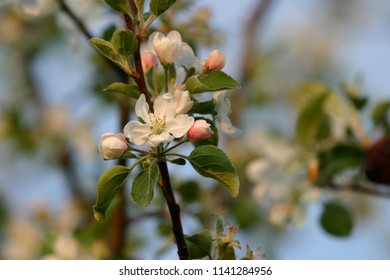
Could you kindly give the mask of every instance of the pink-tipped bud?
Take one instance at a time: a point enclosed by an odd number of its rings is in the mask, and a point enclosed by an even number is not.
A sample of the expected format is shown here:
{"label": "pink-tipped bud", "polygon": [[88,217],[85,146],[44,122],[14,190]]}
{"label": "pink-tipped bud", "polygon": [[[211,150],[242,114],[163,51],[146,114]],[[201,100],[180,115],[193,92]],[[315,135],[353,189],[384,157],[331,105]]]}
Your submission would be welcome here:
{"label": "pink-tipped bud", "polygon": [[98,147],[99,151],[102,155],[104,159],[108,160],[110,159],[114,159],[118,158],[122,156],[124,152],[126,152],[128,148],[125,135],[121,133],[116,134],[110,133],[106,133],[101,136]]}
{"label": "pink-tipped bud", "polygon": [[202,120],[196,120],[193,125],[188,132],[188,138],[191,142],[195,142],[203,140],[209,138],[213,133],[213,132],[210,127],[210,123],[209,125],[205,120],[201,119]]}
{"label": "pink-tipped bud", "polygon": [[220,70],[224,68],[226,62],[226,58],[224,53],[221,51],[214,49],[209,55],[203,66],[204,72],[207,72],[215,70]]}
{"label": "pink-tipped bud", "polygon": [[158,63],[158,59],[157,56],[152,53],[153,52],[147,51],[143,51],[141,55],[142,55],[142,67],[145,73],[147,71],[155,65],[159,64]]}

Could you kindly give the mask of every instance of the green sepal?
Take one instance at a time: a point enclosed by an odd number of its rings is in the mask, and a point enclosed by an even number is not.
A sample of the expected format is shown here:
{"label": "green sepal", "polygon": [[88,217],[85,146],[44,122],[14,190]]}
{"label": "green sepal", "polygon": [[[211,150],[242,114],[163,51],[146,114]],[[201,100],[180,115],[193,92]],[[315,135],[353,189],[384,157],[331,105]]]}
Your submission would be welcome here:
{"label": "green sepal", "polygon": [[105,217],[105,213],[110,204],[121,187],[128,176],[131,170],[124,166],[117,165],[109,168],[103,172],[98,180],[97,185],[97,200],[93,208],[95,219],[100,222],[104,221]]}
{"label": "green sepal", "polygon": [[200,259],[205,257],[209,257],[211,260],[212,238],[212,237],[209,231],[206,230],[190,236],[185,236],[186,243],[188,247],[189,255],[189,259]]}
{"label": "green sepal", "polygon": [[211,92],[236,88],[240,88],[240,84],[235,80],[231,77],[225,73],[221,71],[211,71],[211,72],[201,77],[191,77],[187,80],[185,84],[188,91],[192,94],[207,92]]}
{"label": "green sepal", "polygon": [[137,175],[133,182],[132,187],[131,195],[135,203],[140,206],[144,207],[148,206],[151,202],[153,198],[154,194],[154,188],[158,181],[159,175],[159,171],[158,166],[156,162],[153,162],[149,165]]}
{"label": "green sepal", "polygon": [[163,13],[169,8],[177,1],[175,0],[151,0],[150,5],[150,10],[154,15],[158,16]]}
{"label": "green sepal", "polygon": [[181,158],[175,158],[177,159],[170,160],[168,161],[174,164],[181,165],[185,165],[186,163],[185,159]]}
{"label": "green sepal", "polygon": [[106,3],[108,5],[114,10],[120,13],[130,15],[130,6],[128,1],[126,0],[104,0]]}
{"label": "green sepal", "polygon": [[236,170],[231,163],[229,159],[224,152],[217,147],[212,145],[204,145],[198,147],[193,150],[188,158],[189,161],[195,170],[202,176],[212,178],[222,183],[231,196],[236,197],[239,192],[239,181],[238,176]]}
{"label": "green sepal", "polygon": [[103,91],[115,92],[127,95],[128,96],[133,98],[138,99],[141,93],[137,85],[131,85],[119,82],[115,82],[111,84],[106,88]]}
{"label": "green sepal", "polygon": [[135,34],[130,30],[125,30],[117,29],[113,34],[111,42],[116,52],[124,56],[128,56],[134,53],[138,45],[138,41]]}

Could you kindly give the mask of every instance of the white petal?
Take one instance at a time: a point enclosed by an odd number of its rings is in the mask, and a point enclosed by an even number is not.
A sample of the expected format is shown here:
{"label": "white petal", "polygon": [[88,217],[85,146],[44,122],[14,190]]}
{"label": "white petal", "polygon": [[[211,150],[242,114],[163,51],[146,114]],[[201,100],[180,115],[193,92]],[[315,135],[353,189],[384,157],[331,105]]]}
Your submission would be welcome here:
{"label": "white petal", "polygon": [[177,138],[184,136],[192,126],[194,122],[194,118],[189,116],[185,114],[183,114],[175,116],[175,118],[166,124],[166,131],[173,135],[176,139]]}
{"label": "white petal", "polygon": [[181,53],[180,55],[175,62],[177,66],[183,66],[187,68],[188,69],[195,66],[196,58],[194,52],[190,46],[186,43],[184,41],[181,45]]}
{"label": "white petal", "polygon": [[177,115],[180,114],[185,114],[191,109],[193,105],[193,101],[191,100],[190,95],[188,91],[184,91],[176,90],[174,94],[173,95],[174,100],[176,109],[175,111]]}
{"label": "white petal", "polygon": [[176,109],[173,97],[171,94],[165,94],[157,97],[154,102],[154,115],[158,118],[165,118],[165,121],[168,122],[174,118]]}
{"label": "white petal", "polygon": [[180,54],[181,50],[181,38],[180,33],[178,37],[178,32],[174,33],[170,32],[167,37],[160,33],[155,36],[153,40],[153,46],[156,53],[159,58],[161,63],[164,65],[168,65],[173,63]]}
{"label": "white petal", "polygon": [[168,33],[167,37],[170,41],[174,42],[179,45],[181,46],[182,42],[181,34],[177,31],[175,30],[173,30]]}
{"label": "white petal", "polygon": [[241,134],[241,129],[239,129],[232,125],[230,120],[226,115],[224,118],[220,119],[220,127],[223,132],[228,135],[232,137],[235,137]]}
{"label": "white petal", "polygon": [[270,162],[264,159],[257,159],[252,161],[247,165],[247,166],[245,170],[246,171],[246,175],[250,181],[254,182],[261,182],[264,176],[268,171],[268,170],[271,166],[270,167]]}
{"label": "white petal", "polygon": [[124,133],[129,140],[129,141],[135,143],[133,144],[139,145],[146,144],[144,143],[148,140],[150,133],[151,135],[150,125],[148,124],[143,124],[137,121],[129,121],[124,128]]}
{"label": "white petal", "polygon": [[150,135],[149,139],[146,144],[151,147],[155,147],[159,145],[161,143],[169,142],[173,140],[174,138],[173,136],[166,132],[160,133],[162,134],[156,135],[157,134]]}
{"label": "white petal", "polygon": [[148,41],[146,46],[147,50],[148,50],[154,54],[156,55],[156,53],[154,47],[154,39],[156,36],[160,36],[160,38],[162,38],[165,36],[160,32],[156,31],[152,33],[149,36]]}
{"label": "white petal", "polygon": [[226,116],[230,113],[231,109],[231,103],[229,99],[224,96],[226,95],[220,95],[218,98],[215,110],[216,110],[218,115],[222,117]]}
{"label": "white petal", "polygon": [[141,94],[141,95],[137,101],[135,107],[135,111],[136,115],[146,122],[146,123],[150,123],[149,115],[148,110],[149,112],[149,106],[146,101],[144,94]]}

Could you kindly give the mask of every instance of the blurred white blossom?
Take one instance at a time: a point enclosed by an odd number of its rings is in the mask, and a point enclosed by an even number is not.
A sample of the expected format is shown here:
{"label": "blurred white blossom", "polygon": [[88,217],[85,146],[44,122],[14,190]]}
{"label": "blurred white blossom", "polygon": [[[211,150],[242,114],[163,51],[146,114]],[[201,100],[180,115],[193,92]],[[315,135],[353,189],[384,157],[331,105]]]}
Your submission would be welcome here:
{"label": "blurred white blossom", "polygon": [[287,143],[282,141],[275,137],[262,132],[252,134],[254,143],[251,146],[252,149],[256,148],[259,158],[253,160],[246,166],[246,175],[253,184],[253,188],[252,193],[254,198],[260,202],[266,200],[270,201],[268,216],[269,222],[281,228],[285,227],[290,222],[299,228],[305,222],[307,204],[318,199],[320,193],[319,188],[314,186],[308,176],[310,157]]}

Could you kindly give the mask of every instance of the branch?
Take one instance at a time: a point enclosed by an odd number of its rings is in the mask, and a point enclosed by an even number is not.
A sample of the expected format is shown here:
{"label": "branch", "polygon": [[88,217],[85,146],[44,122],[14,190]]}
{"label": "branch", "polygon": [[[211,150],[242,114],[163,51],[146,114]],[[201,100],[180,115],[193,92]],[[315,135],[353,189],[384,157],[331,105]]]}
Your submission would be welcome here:
{"label": "branch", "polygon": [[[94,37],[92,34],[85,25],[80,18],[77,17],[70,7],[66,4],[64,0],[58,0],[61,10],[70,17],[70,19],[74,22],[76,26],[84,36],[88,39],[90,39]],[[105,57],[103,57],[108,65],[113,71],[117,73],[120,78],[122,82],[127,82],[128,77],[126,73],[117,65]]]}
{"label": "branch", "polygon": [[242,42],[244,42],[242,58],[243,58],[243,62],[241,66],[241,74],[242,76],[241,79],[243,83],[247,79],[250,72],[255,54],[257,43],[257,35],[258,31],[262,26],[263,21],[268,12],[271,5],[274,0],[261,0],[254,9],[249,19],[244,28],[244,37]]}
{"label": "branch", "polygon": [[163,192],[165,199],[167,203],[171,218],[172,225],[172,229],[174,234],[177,246],[179,258],[182,260],[187,260],[189,255],[187,246],[185,242],[183,230],[181,222],[180,213],[180,206],[176,202],[174,194],[172,188],[169,176],[167,165],[166,161],[159,161],[158,164],[161,176],[161,188]]}
{"label": "branch", "polygon": [[149,110],[153,113],[153,106],[149,95],[148,92],[145,80],[144,73],[142,66],[142,60],[140,51],[141,45],[143,38],[138,32],[136,32],[134,25],[130,16],[124,14],[124,18],[126,23],[127,28],[135,33],[137,37],[138,42],[137,47],[134,53],[134,59],[136,74],[132,77],[136,83],[139,88],[141,93],[144,94],[146,102],[147,102],[149,106]]}
{"label": "branch", "polygon": [[340,191],[351,191],[353,192],[365,194],[377,197],[386,198],[390,198],[390,187],[374,185],[374,187],[368,187],[358,182],[353,182],[345,186],[346,185],[340,185],[332,182],[325,186],[331,190]]}

